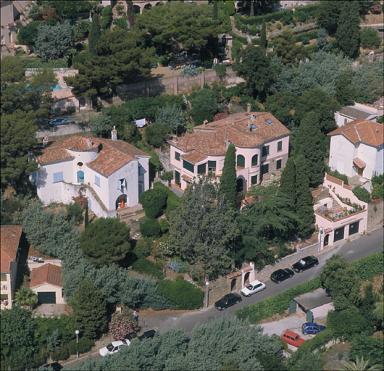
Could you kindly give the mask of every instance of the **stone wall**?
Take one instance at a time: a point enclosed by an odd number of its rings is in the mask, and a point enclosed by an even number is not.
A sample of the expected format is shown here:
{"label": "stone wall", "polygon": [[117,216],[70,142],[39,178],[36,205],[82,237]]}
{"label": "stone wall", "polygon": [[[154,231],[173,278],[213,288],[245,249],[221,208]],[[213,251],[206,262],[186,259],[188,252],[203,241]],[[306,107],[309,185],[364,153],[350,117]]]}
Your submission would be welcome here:
{"label": "stone wall", "polygon": [[383,219],[384,201],[379,199],[377,199],[368,204],[368,217],[367,228],[367,232],[370,232],[379,228],[382,228],[383,224]]}

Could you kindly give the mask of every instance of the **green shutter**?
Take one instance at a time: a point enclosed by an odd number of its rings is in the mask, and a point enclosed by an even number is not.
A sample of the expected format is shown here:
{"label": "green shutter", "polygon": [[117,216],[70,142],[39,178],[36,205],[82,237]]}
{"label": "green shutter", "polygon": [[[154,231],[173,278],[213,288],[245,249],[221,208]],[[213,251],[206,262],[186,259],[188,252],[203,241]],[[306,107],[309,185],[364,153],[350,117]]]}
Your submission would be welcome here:
{"label": "green shutter", "polygon": [[202,174],[200,175],[206,174],[206,166],[207,164],[205,163],[203,164],[198,165],[197,170],[198,174]]}
{"label": "green shutter", "polygon": [[237,167],[243,167],[241,168],[245,167],[245,159],[243,155],[238,155],[237,158]]}
{"label": "green shutter", "polygon": [[183,168],[193,173],[194,173],[194,165],[185,160],[183,160]]}

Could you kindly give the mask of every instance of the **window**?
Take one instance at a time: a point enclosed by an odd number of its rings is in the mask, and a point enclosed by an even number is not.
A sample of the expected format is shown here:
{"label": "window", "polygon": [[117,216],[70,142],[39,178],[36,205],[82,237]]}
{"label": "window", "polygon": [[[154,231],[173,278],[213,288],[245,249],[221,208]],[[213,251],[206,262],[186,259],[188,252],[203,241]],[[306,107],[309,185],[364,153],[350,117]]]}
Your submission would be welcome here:
{"label": "window", "polygon": [[359,229],[359,221],[358,221],[356,222],[355,222],[349,225],[349,235],[351,235],[357,233],[358,233]]}
{"label": "window", "polygon": [[175,160],[180,161],[180,153],[179,152],[175,152]]}
{"label": "window", "polygon": [[261,166],[261,174],[267,174],[269,171],[269,164],[265,164]]}
{"label": "window", "polygon": [[63,172],[56,172],[58,173],[53,173],[53,182],[55,183],[63,181]]}
{"label": "window", "polygon": [[81,162],[79,162],[78,161],[77,166],[82,167],[83,165],[83,163]]}
{"label": "window", "polygon": [[94,182],[94,184],[100,187],[100,177],[97,175],[95,175]]}
{"label": "window", "polygon": [[255,176],[251,176],[251,184],[253,185],[257,184],[257,175],[253,175]]}
{"label": "window", "polygon": [[344,239],[344,226],[340,228],[339,228],[334,231],[334,240],[335,242],[340,240]]}
{"label": "window", "polygon": [[122,192],[124,193],[127,188],[127,182],[125,178],[123,178],[118,180],[118,189]]}
{"label": "window", "polygon": [[277,171],[279,169],[281,169],[282,165],[282,160],[280,159],[276,161],[276,167]]}
{"label": "window", "polygon": [[7,274],[5,273],[1,273],[1,281],[6,281],[7,279]]}
{"label": "window", "polygon": [[269,155],[269,146],[263,146],[262,149],[262,157],[265,157]]}
{"label": "window", "polygon": [[198,165],[197,170],[198,174],[206,174],[206,166],[207,164],[205,163],[203,164]]}
{"label": "window", "polygon": [[245,166],[245,157],[242,155],[238,155],[237,158],[237,167],[240,168],[244,168]]}
{"label": "window", "polygon": [[254,167],[258,165],[258,154],[257,154],[253,156],[252,159],[252,167]]}
{"label": "window", "polygon": [[282,141],[279,141],[277,144],[277,150],[278,152],[282,151]]}
{"label": "window", "polygon": [[175,171],[175,183],[180,186],[181,183],[180,178],[180,173],[177,171]]}
{"label": "window", "polygon": [[185,160],[183,160],[183,168],[193,173],[194,173],[194,165]]}
{"label": "window", "polygon": [[81,170],[80,169],[77,173],[77,183],[84,183],[84,172]]}
{"label": "window", "polygon": [[3,301],[7,301],[8,299],[8,294],[1,294],[0,298],[2,302]]}
{"label": "window", "polygon": [[216,161],[208,161],[208,172],[210,172],[215,173],[216,169]]}

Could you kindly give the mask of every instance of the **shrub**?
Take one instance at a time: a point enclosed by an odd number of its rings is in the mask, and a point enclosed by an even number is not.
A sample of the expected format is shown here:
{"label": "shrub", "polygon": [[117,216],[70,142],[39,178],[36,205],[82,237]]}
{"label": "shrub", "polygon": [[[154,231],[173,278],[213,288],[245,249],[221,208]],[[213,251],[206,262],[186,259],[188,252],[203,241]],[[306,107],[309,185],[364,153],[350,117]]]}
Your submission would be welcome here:
{"label": "shrub", "polygon": [[181,201],[181,199],[170,189],[159,182],[154,183],[154,189],[160,189],[167,193],[168,197],[167,198],[167,203],[166,210],[165,212],[168,219],[169,219],[170,213],[178,207]]}
{"label": "shrub", "polygon": [[374,49],[379,47],[381,42],[380,37],[378,33],[375,29],[367,27],[363,28],[360,32],[360,36],[361,46],[364,48],[374,48]]}
{"label": "shrub", "polygon": [[101,12],[101,25],[102,29],[108,29],[112,21],[112,10],[111,6],[107,6],[103,8]]}
{"label": "shrub", "polygon": [[145,217],[141,220],[140,225],[140,230],[141,234],[145,237],[159,237],[161,233],[161,228],[159,223],[157,219],[154,219]]}
{"label": "shrub", "polygon": [[360,186],[356,187],[352,190],[355,196],[360,200],[364,202],[368,203],[371,201],[371,197],[369,192],[364,188]]}
{"label": "shrub", "polygon": [[384,174],[381,175],[372,177],[372,198],[378,199],[384,199]]}
{"label": "shrub", "polygon": [[214,69],[216,73],[219,78],[219,79],[223,79],[225,77],[226,73],[226,66],[223,64],[216,64],[214,67]]}
{"label": "shrub", "polygon": [[173,172],[171,171],[165,171],[167,172],[163,172],[160,176],[160,177],[163,181],[167,181],[169,183],[172,181],[173,177]]}
{"label": "shrub", "polygon": [[375,338],[364,336],[356,336],[352,341],[352,346],[350,355],[352,359],[359,357],[363,357],[370,360],[371,364],[383,364],[384,345],[382,339]]}
{"label": "shrub", "polygon": [[159,223],[161,231],[162,234],[167,233],[169,230],[169,222],[165,219],[160,219]]}
{"label": "shrub", "polygon": [[142,273],[147,274],[159,279],[163,279],[164,275],[163,276],[162,265],[158,263],[156,263],[156,264],[144,258],[141,258],[137,260],[132,264],[132,268],[136,271]]}
{"label": "shrub", "polygon": [[341,180],[346,184],[348,185],[348,177],[345,175],[340,173],[336,170],[334,171],[328,168],[327,167],[326,171],[328,174]]}
{"label": "shrub", "polygon": [[56,361],[68,359],[70,355],[70,351],[69,350],[68,345],[64,345],[52,353],[52,360]]}
{"label": "shrub", "polygon": [[149,238],[140,238],[136,243],[135,247],[133,251],[137,258],[139,258],[146,257],[150,255],[152,251],[152,240]]}
{"label": "shrub", "polygon": [[81,223],[83,219],[83,210],[81,206],[77,203],[72,203],[66,206],[67,216],[68,220],[73,220],[77,225]]}
{"label": "shrub", "polygon": [[202,291],[198,288],[192,284],[179,278],[174,281],[166,280],[161,281],[158,286],[158,290],[160,294],[167,298],[172,304],[174,309],[196,309],[201,307],[203,303],[203,299],[204,295]]}
{"label": "shrub", "polygon": [[164,208],[165,208],[167,200],[167,192],[163,189],[157,187],[146,191],[140,195],[140,202],[144,208],[145,214],[148,218],[155,218],[161,215]]}
{"label": "shrub", "polygon": [[352,265],[356,272],[359,278],[363,280],[368,280],[377,275],[383,274],[384,266],[384,257],[382,253],[377,253],[361,259],[353,263]]}

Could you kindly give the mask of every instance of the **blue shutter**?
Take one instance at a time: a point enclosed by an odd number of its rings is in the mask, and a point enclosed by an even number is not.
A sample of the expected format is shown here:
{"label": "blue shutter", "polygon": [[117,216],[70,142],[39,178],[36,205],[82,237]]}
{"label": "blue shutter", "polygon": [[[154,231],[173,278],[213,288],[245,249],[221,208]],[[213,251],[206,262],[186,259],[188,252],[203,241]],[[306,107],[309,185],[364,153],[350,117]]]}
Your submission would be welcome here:
{"label": "blue shutter", "polygon": [[63,172],[56,172],[58,173],[53,173],[53,182],[55,183],[63,181]]}

